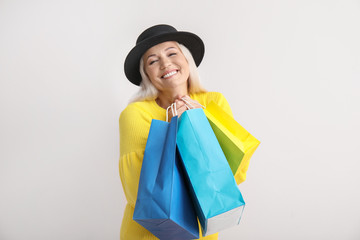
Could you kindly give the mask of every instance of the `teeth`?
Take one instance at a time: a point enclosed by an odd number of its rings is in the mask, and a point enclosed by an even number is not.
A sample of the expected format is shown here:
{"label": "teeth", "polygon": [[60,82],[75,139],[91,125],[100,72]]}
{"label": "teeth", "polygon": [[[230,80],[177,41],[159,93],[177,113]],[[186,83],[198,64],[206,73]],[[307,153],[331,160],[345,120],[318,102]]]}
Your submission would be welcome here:
{"label": "teeth", "polygon": [[174,72],[171,72],[163,76],[163,78],[167,78],[177,73],[175,72],[177,71],[172,71]]}

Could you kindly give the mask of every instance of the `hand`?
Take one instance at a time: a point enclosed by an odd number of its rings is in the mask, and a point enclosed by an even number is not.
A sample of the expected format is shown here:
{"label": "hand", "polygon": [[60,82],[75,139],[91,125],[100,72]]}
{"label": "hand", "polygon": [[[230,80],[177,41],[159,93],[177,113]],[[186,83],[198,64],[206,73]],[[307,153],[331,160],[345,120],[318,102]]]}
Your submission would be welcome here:
{"label": "hand", "polygon": [[180,99],[191,109],[199,108],[203,108],[203,107],[199,102],[195,100],[190,98],[190,97],[186,95],[187,96],[185,96],[181,98]]}
{"label": "hand", "polygon": [[202,108],[203,106],[195,100],[192,99],[188,96],[177,98],[173,104],[174,115],[170,106],[168,109],[168,121],[172,121],[171,120],[172,117],[177,115],[179,118],[182,114],[182,113],[189,109]]}
{"label": "hand", "polygon": [[167,117],[168,115],[167,121],[169,121],[170,122],[173,116],[177,116],[180,117],[182,113],[188,109],[188,108],[185,103],[185,102],[179,99],[176,99],[172,105],[168,107],[167,112]]}

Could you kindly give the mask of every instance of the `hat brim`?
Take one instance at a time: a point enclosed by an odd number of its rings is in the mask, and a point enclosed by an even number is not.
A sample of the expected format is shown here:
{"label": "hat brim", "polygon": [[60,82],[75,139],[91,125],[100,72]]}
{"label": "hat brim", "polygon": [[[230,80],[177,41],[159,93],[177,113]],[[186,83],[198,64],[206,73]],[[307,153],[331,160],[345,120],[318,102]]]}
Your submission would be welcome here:
{"label": "hat brim", "polygon": [[192,33],[188,32],[180,32],[166,33],[149,38],[139,43],[130,51],[125,60],[124,67],[125,74],[129,81],[134,84],[139,86],[142,80],[139,70],[140,60],[144,53],[150,48],[160,43],[168,41],[175,41],[180,43],[187,47],[191,53],[194,59],[196,66],[199,66],[203,58],[205,49],[203,41],[196,35]]}

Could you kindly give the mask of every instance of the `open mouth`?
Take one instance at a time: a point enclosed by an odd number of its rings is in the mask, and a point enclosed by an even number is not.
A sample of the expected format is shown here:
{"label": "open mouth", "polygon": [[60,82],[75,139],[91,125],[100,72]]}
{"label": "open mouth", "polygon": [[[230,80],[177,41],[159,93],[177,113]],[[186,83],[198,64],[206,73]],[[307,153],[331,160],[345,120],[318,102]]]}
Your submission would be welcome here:
{"label": "open mouth", "polygon": [[174,71],[169,72],[161,77],[162,78],[168,78],[174,75],[179,71],[176,70],[172,70]]}

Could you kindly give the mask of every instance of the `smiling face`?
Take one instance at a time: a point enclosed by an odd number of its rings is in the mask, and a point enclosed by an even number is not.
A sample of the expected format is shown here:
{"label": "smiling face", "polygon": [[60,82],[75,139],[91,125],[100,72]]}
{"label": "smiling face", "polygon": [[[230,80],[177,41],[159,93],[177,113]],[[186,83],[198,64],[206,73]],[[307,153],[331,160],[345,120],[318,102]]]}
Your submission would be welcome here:
{"label": "smiling face", "polygon": [[189,67],[187,61],[176,42],[171,41],[167,42],[164,42],[154,46],[147,50],[143,56],[144,66],[145,72],[154,86],[161,92],[169,91],[173,91],[177,89],[187,90],[187,83],[189,76]]}

